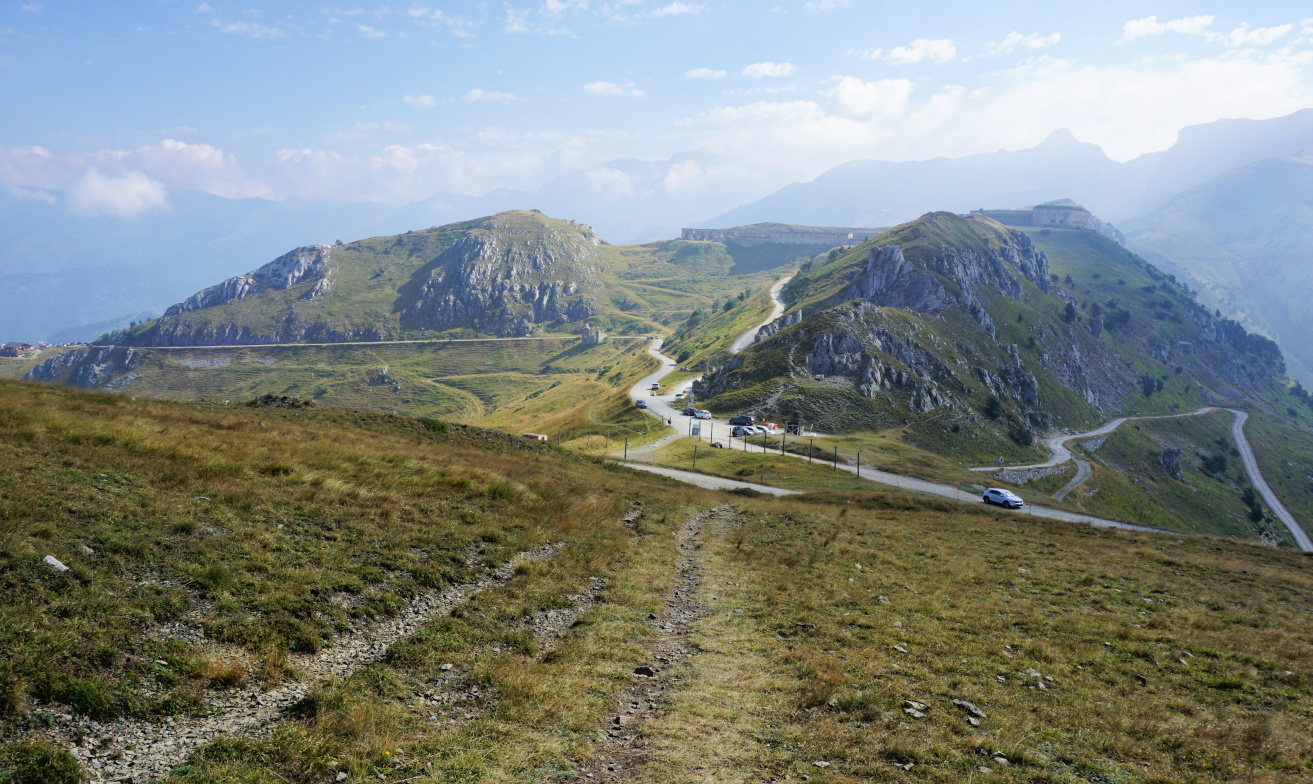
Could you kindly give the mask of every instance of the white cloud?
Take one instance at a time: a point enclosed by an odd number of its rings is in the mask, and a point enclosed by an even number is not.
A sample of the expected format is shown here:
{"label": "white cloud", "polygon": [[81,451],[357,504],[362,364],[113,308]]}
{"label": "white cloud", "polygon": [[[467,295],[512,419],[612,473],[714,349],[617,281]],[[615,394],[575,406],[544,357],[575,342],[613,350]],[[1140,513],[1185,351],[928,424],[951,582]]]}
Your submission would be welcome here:
{"label": "white cloud", "polygon": [[207,14],[212,12],[212,8],[207,2],[203,2],[196,6],[195,11],[199,13]]}
{"label": "white cloud", "polygon": [[610,200],[616,200],[635,197],[635,191],[632,180],[627,173],[604,166],[589,170],[584,173],[585,179],[592,190]]}
{"label": "white cloud", "polygon": [[1127,41],[1135,38],[1158,35],[1170,32],[1189,35],[1203,35],[1214,22],[1214,17],[1210,15],[1202,15],[1180,18],[1160,23],[1156,15],[1126,22],[1123,26],[1123,41]]}
{"label": "white cloud", "polygon": [[516,34],[524,34],[530,32],[530,26],[527,19],[529,11],[518,12],[508,8],[506,14],[504,25],[506,32]]}
{"label": "white cloud", "polygon": [[286,37],[286,33],[279,29],[252,22],[241,21],[226,23],[216,18],[211,20],[211,25],[223,33],[245,35],[256,40],[270,40]]}
{"label": "white cloud", "polygon": [[866,82],[852,76],[844,76],[829,93],[831,100],[831,110],[834,114],[847,117],[870,117],[901,115],[906,109],[912,89],[912,83],[906,79],[886,79],[875,82]]}
{"label": "white cloud", "polygon": [[653,10],[650,15],[653,17],[659,17],[679,15],[698,15],[708,10],[705,6],[677,1]]}
{"label": "white cloud", "polygon": [[924,61],[945,62],[953,59],[956,55],[956,49],[951,39],[915,39],[910,45],[895,47],[888,52],[887,59],[891,62],[897,64],[914,64]]}
{"label": "white cloud", "polygon": [[819,0],[816,2],[807,2],[804,6],[807,10],[818,11],[828,11],[840,7],[845,7],[849,5],[849,0]]}
{"label": "white cloud", "polygon": [[437,105],[437,101],[433,95],[404,95],[402,101],[418,108],[431,108]]}
{"label": "white cloud", "polygon": [[539,12],[546,16],[559,19],[563,17],[567,12],[576,11],[587,10],[590,4],[588,0],[545,0]]}
{"label": "white cloud", "polygon": [[622,84],[605,81],[596,81],[582,85],[582,89],[591,93],[605,95],[629,95],[635,97],[642,97],[646,94],[643,90],[635,88],[632,83]]}
{"label": "white cloud", "polygon": [[378,39],[387,37],[388,33],[383,30],[365,25],[357,25],[359,31],[362,36],[369,39]]}
{"label": "white cloud", "polygon": [[77,214],[88,217],[99,216],[111,216],[125,218],[135,217],[167,206],[167,193],[164,185],[137,171],[129,171],[120,176],[106,176],[93,167],[68,189],[69,204]]}
{"label": "white cloud", "polygon": [[53,193],[43,190],[20,187],[22,186],[8,185],[5,190],[13,197],[22,199],[38,201],[49,204],[54,204],[57,200],[57,196]]}
{"label": "white cloud", "polygon": [[689,78],[704,79],[719,79],[727,76],[727,71],[723,70],[716,70],[704,67],[704,68],[691,69],[685,72],[685,76]]}
{"label": "white cloud", "polygon": [[41,3],[35,2],[29,2],[22,5],[22,9],[30,13],[37,13],[41,11],[43,7]]}
{"label": "white cloud", "polygon": [[1210,41],[1222,43],[1234,47],[1249,45],[1256,45],[1263,46],[1268,45],[1291,32],[1294,26],[1290,24],[1261,28],[1250,30],[1248,24],[1242,24],[1227,34],[1223,35],[1214,34],[1209,36]]}
{"label": "white cloud", "polygon": [[1035,34],[1024,35],[1013,30],[1002,41],[986,43],[984,49],[986,55],[997,55],[1010,54],[1018,49],[1029,50],[1036,50],[1046,48],[1060,42],[1062,36],[1058,31],[1046,36]]}
{"label": "white cloud", "polygon": [[742,69],[742,75],[757,79],[766,78],[779,78],[791,75],[796,67],[790,63],[778,63],[766,61],[748,65]]}
{"label": "white cloud", "polygon": [[515,95],[508,93],[496,91],[489,91],[475,88],[470,90],[463,96],[463,100],[470,103],[487,102],[508,102],[518,100]]}

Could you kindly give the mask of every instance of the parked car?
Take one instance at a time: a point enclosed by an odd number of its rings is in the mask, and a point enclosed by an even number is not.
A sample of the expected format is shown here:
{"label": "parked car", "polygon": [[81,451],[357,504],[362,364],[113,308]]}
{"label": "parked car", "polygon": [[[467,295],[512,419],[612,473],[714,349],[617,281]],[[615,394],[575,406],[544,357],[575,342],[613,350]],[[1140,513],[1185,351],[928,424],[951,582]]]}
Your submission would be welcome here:
{"label": "parked car", "polygon": [[746,426],[734,426],[731,431],[731,437],[744,437],[750,434]]}
{"label": "parked car", "polygon": [[684,398],[685,396],[685,392],[681,391],[675,394],[675,398],[676,400],[680,400]]}
{"label": "parked car", "polygon": [[728,420],[729,425],[735,425],[746,426],[755,424],[755,417],[748,415],[738,415]]}
{"label": "parked car", "polygon": [[750,435],[762,435],[768,432],[766,428],[762,426],[758,425],[751,425],[744,429],[748,430]]}
{"label": "parked car", "polygon": [[636,403],[637,408],[642,409],[647,409],[648,405],[646,401],[642,400],[637,400]]}
{"label": "parked car", "polygon": [[1009,490],[1000,488],[989,488],[983,493],[982,500],[987,504],[992,504],[1015,509],[1019,509],[1024,506],[1024,500]]}
{"label": "parked car", "polygon": [[695,407],[690,406],[683,409],[682,415],[687,416],[696,416],[698,411]]}
{"label": "parked car", "polygon": [[694,414],[695,418],[702,420],[710,420],[712,417],[711,413],[707,410],[696,410]]}

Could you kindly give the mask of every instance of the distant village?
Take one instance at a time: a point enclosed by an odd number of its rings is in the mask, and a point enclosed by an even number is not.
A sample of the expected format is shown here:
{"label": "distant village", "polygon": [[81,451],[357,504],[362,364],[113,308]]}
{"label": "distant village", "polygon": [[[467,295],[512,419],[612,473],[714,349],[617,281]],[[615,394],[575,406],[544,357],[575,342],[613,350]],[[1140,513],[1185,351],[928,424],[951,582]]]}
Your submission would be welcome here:
{"label": "distant village", "polygon": [[8,342],[0,346],[0,358],[28,358],[38,355],[44,348],[59,347],[86,346],[91,344],[84,342],[53,344],[39,341],[35,346],[24,342]]}

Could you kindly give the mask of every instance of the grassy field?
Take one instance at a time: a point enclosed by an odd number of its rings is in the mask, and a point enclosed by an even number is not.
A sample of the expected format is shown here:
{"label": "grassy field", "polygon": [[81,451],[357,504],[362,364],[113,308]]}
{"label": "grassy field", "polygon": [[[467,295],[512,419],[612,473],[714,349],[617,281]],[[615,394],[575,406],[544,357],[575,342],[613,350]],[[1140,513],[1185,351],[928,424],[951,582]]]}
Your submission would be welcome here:
{"label": "grassy field", "polygon": [[[1040,781],[1296,781],[1313,774],[1313,743],[1305,728],[1313,693],[1313,558],[1219,538],[1133,536],[1006,515],[951,502],[845,491],[766,501],[698,490],[477,428],[341,410],[279,410],[157,402],[0,382],[0,633],[0,774],[15,782],[77,780],[46,763],[72,764],[62,749],[37,742],[61,711],[97,717],[190,717],[224,694],[306,677],[287,662],[400,611],[419,595],[462,581],[516,553],[551,543],[556,556],[516,567],[508,581],[421,625],[350,677],[322,680],[260,737],[236,736],[203,744],[172,777],[171,782],[318,782],[334,779],[435,782],[562,782],[586,779],[585,770],[632,782],[961,780]],[[688,656],[667,658],[662,623],[676,602],[686,615]],[[655,667],[651,705],[622,702],[640,663]],[[617,757],[617,715],[631,715],[642,729]],[[954,700],[970,701],[983,716],[975,727]],[[60,574],[40,562],[48,553],[72,567]],[[690,590],[668,593],[680,575],[694,575]]]}

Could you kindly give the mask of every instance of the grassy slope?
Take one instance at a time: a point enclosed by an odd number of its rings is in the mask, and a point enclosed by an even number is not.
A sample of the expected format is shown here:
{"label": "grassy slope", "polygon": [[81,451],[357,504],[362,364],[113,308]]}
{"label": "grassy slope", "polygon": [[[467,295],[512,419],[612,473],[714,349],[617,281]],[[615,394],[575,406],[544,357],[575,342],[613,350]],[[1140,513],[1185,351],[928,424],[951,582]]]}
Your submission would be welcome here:
{"label": "grassy slope", "polygon": [[[1095,451],[1080,450],[1097,466],[1095,476],[1069,499],[1091,513],[1112,515],[1124,519],[1134,518],[1154,527],[1247,538],[1272,537],[1288,543],[1288,537],[1269,526],[1256,526],[1247,520],[1247,509],[1241,501],[1242,488],[1249,485],[1234,450],[1230,432],[1233,416],[1224,410],[1201,416],[1166,420],[1132,422],[1122,426]],[[1180,462],[1184,482],[1171,478],[1159,462],[1159,454],[1167,446],[1183,450]],[[1219,478],[1202,469],[1201,460],[1220,451],[1229,458],[1228,470]]]}
{"label": "grassy slope", "polygon": [[[213,742],[175,781],[320,782],[338,771],[385,781],[571,781],[635,664],[649,660],[642,647],[676,568],[672,531],[690,510],[723,504],[731,496],[699,491],[470,429],[437,433],[410,419],[327,410],[284,411],[197,407],[0,383],[1,519],[5,526],[0,572],[8,598],[0,611],[6,697],[66,697],[81,711],[151,714],[191,710],[211,676],[212,647],[276,664],[278,650],[313,647],[352,615],[389,614],[417,590],[465,577],[471,547],[487,563],[547,540],[568,543],[554,561],[521,569],[513,580],[394,646],[388,658],[343,680],[324,682],[265,738]],[[738,518],[711,523],[701,541],[697,597],[708,610],[693,632],[700,654],[675,666],[668,697],[644,732],[643,765],[627,772],[633,781],[753,780],[808,775],[815,780],[965,780],[984,764],[1002,781],[1268,780],[1309,773],[1313,750],[1304,726],[1313,690],[1307,597],[1313,590],[1313,560],[1264,548],[1201,538],[1134,537],[879,493],[761,502],[738,499]],[[567,596],[598,574],[607,587],[550,652],[525,633],[522,618],[572,603]],[[190,609],[199,613],[210,644],[155,642],[144,633]],[[415,696],[445,683],[464,691],[451,708],[424,706]],[[968,728],[951,698],[970,700],[988,715],[980,729]],[[616,520],[636,500],[647,505],[633,531]],[[52,552],[74,568],[60,577],[38,563]],[[902,714],[905,698],[931,706],[924,720]],[[259,666],[243,677],[291,677],[276,666]]]}
{"label": "grassy slope", "polygon": [[56,349],[52,348],[43,350],[34,357],[21,359],[15,358],[0,358],[0,379],[20,379],[36,365],[60,353],[64,349]]}

